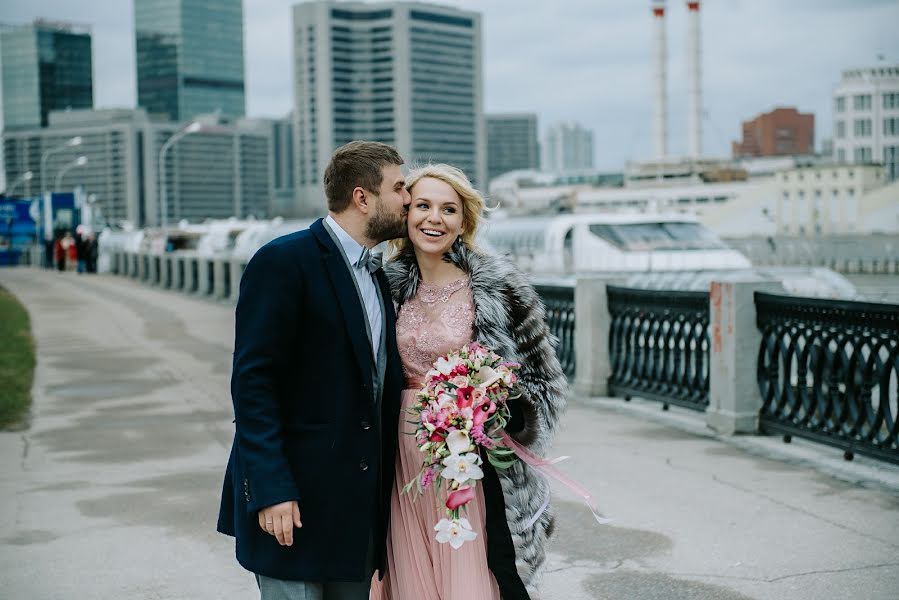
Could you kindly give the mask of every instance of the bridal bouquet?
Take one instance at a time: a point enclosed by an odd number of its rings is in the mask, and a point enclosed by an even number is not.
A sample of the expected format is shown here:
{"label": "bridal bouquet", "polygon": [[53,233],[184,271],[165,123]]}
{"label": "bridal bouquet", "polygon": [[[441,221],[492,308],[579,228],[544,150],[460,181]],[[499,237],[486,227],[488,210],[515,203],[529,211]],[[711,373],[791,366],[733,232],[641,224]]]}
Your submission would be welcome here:
{"label": "bridal bouquet", "polygon": [[475,485],[483,476],[479,447],[494,467],[501,469],[509,468],[517,459],[512,449],[500,445],[501,431],[509,421],[510,413],[507,404],[517,379],[516,370],[520,368],[519,364],[508,361],[473,341],[459,350],[438,358],[432,370],[427,373],[421,389],[417,394],[418,401],[410,410],[415,419],[417,444],[424,455],[423,465],[418,475],[404,487],[403,493],[408,493],[414,488],[419,495],[427,488],[433,486],[438,497],[445,502],[447,516],[435,525],[436,539],[457,549],[477,535],[461,512],[475,496]]}

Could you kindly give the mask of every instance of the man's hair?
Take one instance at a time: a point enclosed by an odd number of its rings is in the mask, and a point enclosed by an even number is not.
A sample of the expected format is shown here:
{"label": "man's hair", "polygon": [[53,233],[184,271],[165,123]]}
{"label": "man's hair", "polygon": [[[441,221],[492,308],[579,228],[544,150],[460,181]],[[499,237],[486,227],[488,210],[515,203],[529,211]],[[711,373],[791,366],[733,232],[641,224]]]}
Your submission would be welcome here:
{"label": "man's hair", "polygon": [[353,189],[359,187],[377,194],[383,181],[383,167],[389,165],[402,165],[403,161],[396,149],[384,143],[367,141],[352,141],[342,146],[335,151],[324,173],[323,183],[329,210],[335,213],[342,213],[351,203]]}

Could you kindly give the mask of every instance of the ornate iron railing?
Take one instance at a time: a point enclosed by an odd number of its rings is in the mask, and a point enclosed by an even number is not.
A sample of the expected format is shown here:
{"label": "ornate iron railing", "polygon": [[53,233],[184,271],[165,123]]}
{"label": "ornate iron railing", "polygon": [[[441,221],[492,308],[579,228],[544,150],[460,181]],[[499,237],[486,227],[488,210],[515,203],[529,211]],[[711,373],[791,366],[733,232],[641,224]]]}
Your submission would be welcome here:
{"label": "ornate iron railing", "polygon": [[669,403],[704,412],[709,403],[709,293],[699,292],[644,290],[607,286],[608,306],[611,317],[609,349],[612,374],[609,380],[610,394],[627,397],[636,396],[664,402],[666,409]]}
{"label": "ornate iron railing", "polygon": [[899,306],[895,305],[789,297],[756,292],[757,327],[762,335],[757,366],[759,388],[763,401],[760,417],[760,428],[765,432],[785,435],[785,442],[795,435],[843,448],[848,460],[857,452],[899,464],[899,426],[897,404],[899,380]]}
{"label": "ornate iron railing", "polygon": [[556,349],[557,356],[565,373],[570,378],[574,377],[576,366],[575,341],[575,320],[574,287],[557,285],[538,285],[534,287],[543,300],[546,311],[545,319],[551,331],[558,339],[558,345]]}

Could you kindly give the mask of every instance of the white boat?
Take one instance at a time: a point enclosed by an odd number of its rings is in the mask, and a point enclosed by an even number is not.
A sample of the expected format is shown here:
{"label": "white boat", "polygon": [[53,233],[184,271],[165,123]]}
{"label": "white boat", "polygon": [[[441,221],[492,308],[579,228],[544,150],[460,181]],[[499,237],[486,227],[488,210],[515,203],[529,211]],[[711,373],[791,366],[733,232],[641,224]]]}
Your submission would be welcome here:
{"label": "white boat", "polygon": [[601,213],[591,214],[578,213],[550,216],[514,217],[487,221],[480,237],[488,247],[511,258],[525,271],[539,276],[597,273],[625,274],[642,272],[746,269],[751,267],[750,261],[741,253],[730,247],[692,216],[680,214],[611,214]]}

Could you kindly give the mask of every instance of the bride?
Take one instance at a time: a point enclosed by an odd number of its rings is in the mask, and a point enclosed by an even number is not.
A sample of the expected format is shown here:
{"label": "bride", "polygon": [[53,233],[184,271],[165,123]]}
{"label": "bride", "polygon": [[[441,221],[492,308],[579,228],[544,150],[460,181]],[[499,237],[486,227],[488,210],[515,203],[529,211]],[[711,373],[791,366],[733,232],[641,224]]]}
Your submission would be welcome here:
{"label": "bride", "polygon": [[[391,242],[395,254],[385,267],[398,310],[397,340],[405,374],[404,409],[412,404],[425,375],[437,358],[474,340],[509,361],[521,363],[519,375],[520,398],[508,401],[513,416],[505,430],[516,442],[541,457],[550,444],[565,404],[567,384],[553,348],[555,341],[545,324],[543,303],[524,275],[505,259],[481,251],[473,245],[485,202],[460,169],[439,163],[412,171],[406,180],[412,199],[408,216],[408,238]],[[508,600],[527,599],[534,590],[545,555],[545,543],[554,528],[547,481],[520,460],[509,469],[497,471],[486,459],[483,463],[484,477],[476,487],[476,498],[467,505],[467,517],[478,537],[455,550],[436,541],[433,526],[446,514],[431,486],[421,498],[401,493],[402,487],[417,475],[423,462],[405,410],[400,417],[395,486],[392,494],[387,551],[387,570],[382,581],[373,580],[372,598],[384,600]]]}

